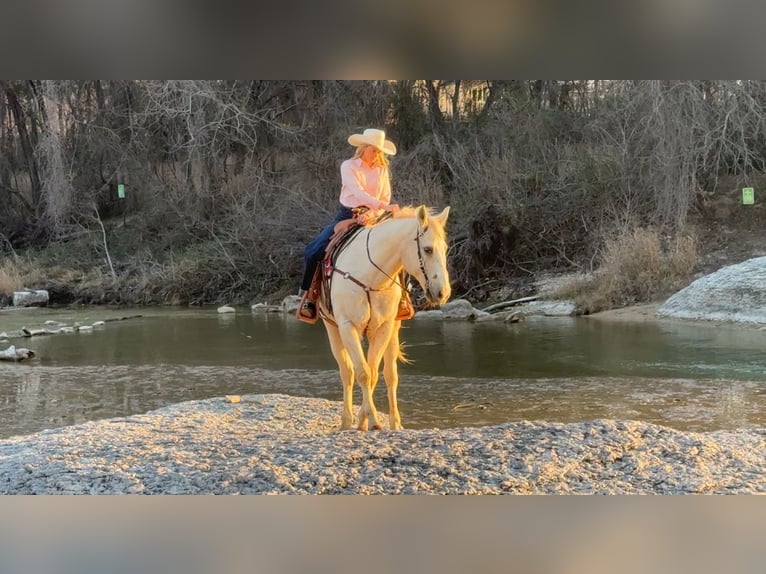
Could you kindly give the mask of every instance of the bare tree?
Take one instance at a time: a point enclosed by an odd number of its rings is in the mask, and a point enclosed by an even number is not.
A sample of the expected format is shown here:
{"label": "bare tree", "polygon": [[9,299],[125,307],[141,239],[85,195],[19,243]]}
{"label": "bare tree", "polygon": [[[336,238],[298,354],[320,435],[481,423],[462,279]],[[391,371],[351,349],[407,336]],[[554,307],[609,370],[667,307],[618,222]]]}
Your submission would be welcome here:
{"label": "bare tree", "polygon": [[[163,278],[152,289],[157,297],[203,302],[218,293],[254,293],[287,285],[300,270],[302,247],[326,221],[337,204],[340,162],[351,154],[346,137],[364,127],[383,127],[401,145],[392,165],[395,192],[400,201],[451,204],[454,275],[466,288],[541,269],[594,267],[598,262],[605,241],[615,230],[653,225],[682,230],[702,194],[717,193],[719,182],[732,176],[746,183],[766,172],[766,81],[447,80],[367,81],[165,80],[0,80],[0,232],[12,252],[26,245],[87,238],[87,249],[73,250],[72,266],[103,266],[105,250],[109,275],[122,279],[133,273]],[[119,184],[128,184],[128,198],[117,198]]]}

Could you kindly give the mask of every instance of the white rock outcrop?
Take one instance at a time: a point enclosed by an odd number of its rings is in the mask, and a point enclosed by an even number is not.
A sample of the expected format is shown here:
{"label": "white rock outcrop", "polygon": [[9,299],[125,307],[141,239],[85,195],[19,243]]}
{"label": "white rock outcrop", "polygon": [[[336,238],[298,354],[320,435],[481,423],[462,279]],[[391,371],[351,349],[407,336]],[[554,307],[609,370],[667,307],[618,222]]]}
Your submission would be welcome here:
{"label": "white rock outcrop", "polygon": [[4,350],[0,350],[0,360],[19,361],[27,359],[33,358],[35,355],[34,351],[24,348],[17,347],[13,345]]}
{"label": "white rock outcrop", "polygon": [[295,313],[297,310],[301,300],[301,298],[295,295],[287,295],[283,300],[281,304],[281,308],[283,313]]}
{"label": "white rock outcrop", "polygon": [[553,317],[558,317],[573,316],[576,311],[576,306],[573,301],[565,300],[546,300],[542,301],[535,301],[525,304],[516,310],[524,316],[539,315]]}
{"label": "white rock outcrop", "polygon": [[757,257],[732,266],[725,267],[713,273],[700,278],[668,299],[657,311],[657,316],[687,319],[741,322],[745,323],[766,324],[766,257]]}
{"label": "white rock outcrop", "polygon": [[444,319],[467,320],[477,319],[477,318],[488,315],[488,313],[477,309],[468,301],[464,299],[456,299],[448,302],[440,307]]}
{"label": "white rock outcrop", "polygon": [[49,293],[45,290],[24,290],[24,291],[13,292],[13,305],[17,307],[36,306],[34,305],[45,306],[49,303]]}

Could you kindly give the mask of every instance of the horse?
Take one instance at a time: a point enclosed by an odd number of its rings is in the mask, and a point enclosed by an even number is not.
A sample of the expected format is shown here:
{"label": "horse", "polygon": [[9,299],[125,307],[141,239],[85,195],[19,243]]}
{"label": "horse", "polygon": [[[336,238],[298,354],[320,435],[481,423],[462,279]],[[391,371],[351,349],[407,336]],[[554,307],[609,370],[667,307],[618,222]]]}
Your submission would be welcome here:
{"label": "horse", "polygon": [[[423,290],[427,302],[432,306],[444,304],[450,298],[451,290],[446,261],[447,244],[445,226],[449,213],[449,205],[438,215],[422,204],[421,207],[402,207],[394,217],[360,231],[336,258],[334,265],[327,273],[332,273],[328,302],[323,296],[319,301],[319,314],[326,328],[332,353],[338,365],[343,389],[343,403],[340,429],[353,428],[353,384],[355,379],[361,388],[362,402],[358,416],[358,430],[367,430],[370,422],[373,429],[381,429],[382,425],[373,400],[373,393],[378,381],[381,358],[384,363],[384,377],[387,387],[390,430],[403,429],[397,403],[398,372],[396,360],[406,360],[400,346],[399,332],[402,322],[396,318],[403,287],[399,279],[402,269],[417,280]],[[361,343],[365,336],[369,344],[366,357]]]}

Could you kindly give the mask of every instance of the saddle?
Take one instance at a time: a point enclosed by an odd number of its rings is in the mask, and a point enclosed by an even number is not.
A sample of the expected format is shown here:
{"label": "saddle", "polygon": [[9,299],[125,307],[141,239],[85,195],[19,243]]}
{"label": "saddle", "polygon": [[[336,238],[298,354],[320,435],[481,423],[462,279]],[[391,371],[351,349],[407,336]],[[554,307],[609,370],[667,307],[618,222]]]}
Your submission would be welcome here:
{"label": "saddle", "polygon": [[[330,288],[336,260],[342,251],[361,230],[365,227],[357,223],[355,217],[341,221],[335,225],[333,234],[325,251],[325,256],[316,270],[309,289],[305,296],[305,300],[317,303],[321,300],[322,305],[328,312],[324,313],[318,305],[316,316],[311,319],[300,314],[302,304],[298,307],[297,316],[300,320],[314,325],[318,320],[321,313],[325,319],[333,321],[332,303],[330,296]],[[396,320],[403,320],[411,319],[415,315],[415,310],[408,292],[403,289]],[[402,272],[399,283],[404,284],[404,272]]]}
{"label": "saddle", "polygon": [[296,315],[299,320],[314,325],[318,320],[320,315],[318,306],[314,317],[308,317],[300,313],[305,300],[317,304],[321,300],[325,307],[332,315],[332,309],[329,295],[331,279],[334,262],[344,246],[364,227],[359,225],[355,218],[349,218],[336,224],[322,260],[315,270],[310,287],[299,305]]}

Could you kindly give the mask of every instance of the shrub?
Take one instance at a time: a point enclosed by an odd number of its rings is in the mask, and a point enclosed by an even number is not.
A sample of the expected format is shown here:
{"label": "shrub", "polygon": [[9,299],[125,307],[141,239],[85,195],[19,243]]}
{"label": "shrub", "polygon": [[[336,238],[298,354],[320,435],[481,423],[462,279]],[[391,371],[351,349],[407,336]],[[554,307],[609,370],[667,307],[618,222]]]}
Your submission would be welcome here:
{"label": "shrub", "polygon": [[0,294],[8,296],[12,296],[14,291],[19,291],[24,287],[20,271],[15,263],[10,260],[6,260],[0,267]]}
{"label": "shrub", "polygon": [[586,314],[634,304],[652,301],[682,287],[689,277],[697,262],[696,238],[688,235],[664,236],[655,228],[636,228],[631,231],[623,233],[607,241],[604,248],[601,265],[591,278],[574,280],[557,291],[555,296],[574,299],[580,312]]}

